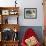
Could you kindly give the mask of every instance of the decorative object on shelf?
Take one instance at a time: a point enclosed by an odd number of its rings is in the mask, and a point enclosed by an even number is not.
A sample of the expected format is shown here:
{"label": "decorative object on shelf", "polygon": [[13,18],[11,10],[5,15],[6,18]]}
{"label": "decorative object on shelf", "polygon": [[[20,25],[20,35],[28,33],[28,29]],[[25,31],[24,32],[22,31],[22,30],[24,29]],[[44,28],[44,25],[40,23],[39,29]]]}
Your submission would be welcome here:
{"label": "decorative object on shelf", "polygon": [[7,15],[3,15],[2,22],[2,24],[8,24],[8,16]]}
{"label": "decorative object on shelf", "polygon": [[37,17],[37,8],[24,8],[24,18],[27,19],[36,19]]}
{"label": "decorative object on shelf", "polygon": [[14,10],[10,10],[10,13],[8,14],[13,15],[17,15],[18,12]]}
{"label": "decorative object on shelf", "polygon": [[2,33],[2,40],[6,41],[11,40],[12,40],[12,30],[8,28],[5,28]]}
{"label": "decorative object on shelf", "polygon": [[18,0],[15,0],[15,8],[17,3],[16,1]]}
{"label": "decorative object on shelf", "polygon": [[13,37],[15,42],[15,40],[18,40],[18,33],[16,28],[14,27],[16,29],[12,30],[16,33],[14,33],[14,37]]}
{"label": "decorative object on shelf", "polygon": [[9,28],[5,28],[4,30],[3,28],[2,35],[2,40],[7,41],[11,40],[14,41],[18,40],[18,32],[14,32],[13,30]]}
{"label": "decorative object on shelf", "polygon": [[15,30],[14,28],[14,32],[17,32],[16,28],[14,26]]}
{"label": "decorative object on shelf", "polygon": [[14,40],[18,40],[18,32],[14,32],[13,40],[16,41]]}
{"label": "decorative object on shelf", "polygon": [[9,18],[5,19],[5,24],[8,24],[8,19]]}

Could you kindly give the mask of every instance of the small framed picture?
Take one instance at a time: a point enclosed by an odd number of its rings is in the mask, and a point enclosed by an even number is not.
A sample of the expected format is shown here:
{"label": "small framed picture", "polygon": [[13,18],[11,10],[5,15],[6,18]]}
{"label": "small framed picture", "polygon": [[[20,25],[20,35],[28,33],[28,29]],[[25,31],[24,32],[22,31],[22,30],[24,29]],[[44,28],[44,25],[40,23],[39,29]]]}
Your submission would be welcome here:
{"label": "small framed picture", "polygon": [[2,15],[9,15],[9,10],[2,10]]}
{"label": "small framed picture", "polygon": [[24,8],[24,18],[27,19],[36,19],[37,17],[37,8]]}

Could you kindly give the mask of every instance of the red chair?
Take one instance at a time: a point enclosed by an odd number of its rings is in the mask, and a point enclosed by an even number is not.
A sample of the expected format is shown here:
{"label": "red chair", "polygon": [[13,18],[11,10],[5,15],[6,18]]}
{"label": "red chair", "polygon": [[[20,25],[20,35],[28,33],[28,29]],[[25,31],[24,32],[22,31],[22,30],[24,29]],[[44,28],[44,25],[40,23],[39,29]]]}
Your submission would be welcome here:
{"label": "red chair", "polygon": [[[29,39],[28,38],[33,36],[37,39],[37,35],[36,34],[32,28],[31,28],[27,29],[27,31],[25,33],[23,38],[22,39],[21,46],[27,46],[25,42],[25,39]],[[37,40],[38,42],[37,43],[35,46],[41,46],[40,42]]]}

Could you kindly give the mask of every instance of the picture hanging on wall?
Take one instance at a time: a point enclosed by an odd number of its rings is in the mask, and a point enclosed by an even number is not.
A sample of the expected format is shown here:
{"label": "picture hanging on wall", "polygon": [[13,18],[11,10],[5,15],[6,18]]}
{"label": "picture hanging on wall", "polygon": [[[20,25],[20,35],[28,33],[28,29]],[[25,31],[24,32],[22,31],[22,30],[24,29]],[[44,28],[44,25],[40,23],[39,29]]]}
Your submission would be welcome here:
{"label": "picture hanging on wall", "polygon": [[36,19],[37,17],[37,8],[24,8],[24,18],[27,19]]}

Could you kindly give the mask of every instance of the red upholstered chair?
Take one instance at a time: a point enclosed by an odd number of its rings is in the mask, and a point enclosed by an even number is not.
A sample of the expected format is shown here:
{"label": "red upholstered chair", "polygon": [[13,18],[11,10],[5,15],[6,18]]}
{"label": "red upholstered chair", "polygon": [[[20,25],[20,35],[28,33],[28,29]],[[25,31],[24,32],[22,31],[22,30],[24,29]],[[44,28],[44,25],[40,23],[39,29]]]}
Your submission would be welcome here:
{"label": "red upholstered chair", "polygon": [[27,39],[33,36],[36,38],[37,42],[38,43],[33,46],[41,46],[40,42],[37,40],[37,36],[35,32],[34,32],[32,28],[28,28],[24,35],[24,37],[22,39],[21,46],[27,46],[26,42],[24,41]]}

